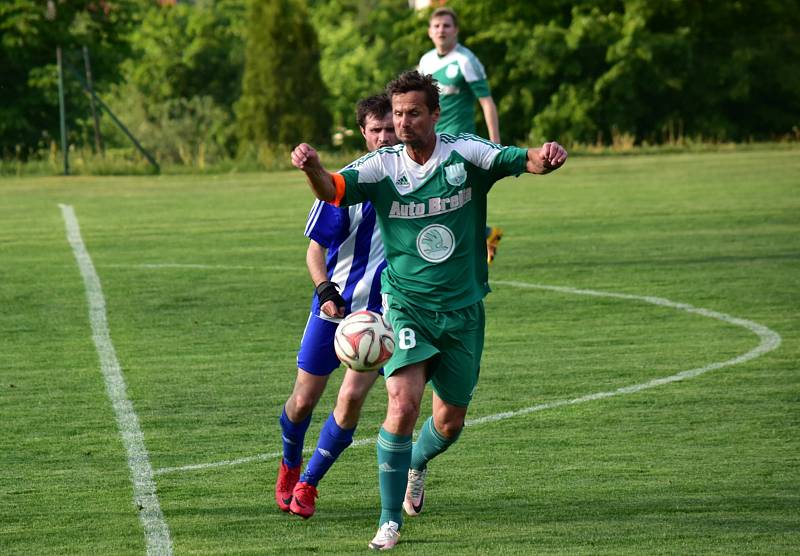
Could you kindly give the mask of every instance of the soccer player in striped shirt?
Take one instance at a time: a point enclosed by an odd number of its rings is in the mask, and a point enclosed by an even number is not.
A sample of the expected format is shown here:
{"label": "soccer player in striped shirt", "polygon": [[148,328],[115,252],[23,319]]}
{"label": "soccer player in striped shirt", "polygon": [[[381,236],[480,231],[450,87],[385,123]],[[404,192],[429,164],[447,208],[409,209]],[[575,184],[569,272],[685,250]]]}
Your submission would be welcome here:
{"label": "soccer player in striped shirt", "polygon": [[[381,230],[388,264],[381,278],[385,312],[396,335],[396,351],[384,368],[388,398],[387,414],[376,441],[381,510],[378,531],[368,546],[373,549],[390,550],[398,542],[404,506],[412,516],[421,512],[427,464],[458,440],[478,380],[484,335],[483,298],[489,291],[484,232],[488,192],[498,179],[523,173],[546,174],[564,165],[568,153],[556,142],[548,142],[537,148],[504,147],[472,135],[437,134],[433,128],[440,114],[438,88],[432,78],[414,71],[403,73],[387,86],[396,133],[403,144],[372,152],[332,175],[322,165],[317,152],[309,144],[301,144],[292,151],[292,164],[304,172],[316,197],[341,207],[371,201]],[[419,415],[421,400],[428,380],[433,388],[432,416],[422,425],[416,442],[412,444],[412,434]]]}
{"label": "soccer player in striped shirt", "polygon": [[[283,443],[283,454],[276,483],[276,501],[281,509],[308,519],[314,514],[318,483],[345,448],[351,444],[362,406],[379,372],[361,372],[347,369],[338,394],[336,405],[322,428],[316,448],[301,477],[302,454],[305,435],[313,412],[326,386],[330,375],[340,364],[335,354],[333,340],[337,324],[346,314],[365,309],[381,312],[380,277],[385,264],[383,248],[372,205],[368,202],[341,208],[317,200],[310,211],[305,231],[310,240],[306,260],[315,288],[311,309],[297,358],[297,373],[293,391],[286,402],[280,420]],[[390,101],[384,93],[364,99],[357,104],[357,120],[369,152],[398,143],[393,127]]]}

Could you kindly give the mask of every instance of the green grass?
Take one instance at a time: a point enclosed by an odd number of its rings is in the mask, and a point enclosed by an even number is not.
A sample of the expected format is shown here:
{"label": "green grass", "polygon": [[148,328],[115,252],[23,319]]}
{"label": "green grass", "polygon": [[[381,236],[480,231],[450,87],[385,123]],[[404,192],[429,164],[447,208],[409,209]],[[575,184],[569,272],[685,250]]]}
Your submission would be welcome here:
{"label": "green grass", "polygon": [[[800,548],[800,159],[792,149],[743,152],[575,159],[554,175],[501,181],[490,196],[490,221],[507,231],[491,273],[495,291],[487,298],[487,339],[480,384],[469,417],[473,419],[622,388],[734,358],[756,347],[760,338],[742,326],[636,300],[587,296],[509,285],[518,282],[663,298],[760,323],[781,335],[781,347],[753,360],[639,392],[545,410],[469,427],[456,445],[432,463],[424,515],[405,523],[399,554],[799,554]],[[311,197],[300,172],[211,176],[3,178],[0,182],[0,496],[0,554],[142,554],[146,543],[134,504],[127,460],[93,344],[83,282],[66,236],[59,203],[72,205],[103,287],[111,335],[154,470],[267,455],[249,463],[156,475],[158,495],[176,554],[363,553],[375,529],[379,506],[373,444],[349,448],[321,484],[317,515],[305,522],[278,512],[272,494],[280,446],[277,417],[294,380],[294,358],[312,294],[304,266],[305,242],[302,232]],[[385,412],[385,389],[379,384],[368,400],[356,438],[373,438]],[[307,437],[310,446],[331,406],[341,377],[335,374]]]}

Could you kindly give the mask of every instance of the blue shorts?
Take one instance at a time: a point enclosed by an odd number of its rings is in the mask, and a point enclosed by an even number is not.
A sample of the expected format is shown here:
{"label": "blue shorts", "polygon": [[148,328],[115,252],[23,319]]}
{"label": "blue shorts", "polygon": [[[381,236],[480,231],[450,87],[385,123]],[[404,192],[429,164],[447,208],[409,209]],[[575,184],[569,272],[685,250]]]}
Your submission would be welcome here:
{"label": "blue shorts", "polygon": [[341,364],[335,353],[334,346],[334,336],[338,322],[326,320],[313,313],[309,315],[297,357],[297,367],[313,375],[324,376],[329,375]]}

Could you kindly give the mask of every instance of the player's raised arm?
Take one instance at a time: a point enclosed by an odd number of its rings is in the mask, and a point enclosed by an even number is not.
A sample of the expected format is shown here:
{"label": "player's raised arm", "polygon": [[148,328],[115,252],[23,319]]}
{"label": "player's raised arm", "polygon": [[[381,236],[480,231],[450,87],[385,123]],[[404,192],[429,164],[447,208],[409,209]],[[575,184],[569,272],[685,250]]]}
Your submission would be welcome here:
{"label": "player's raised arm", "polygon": [[543,144],[542,148],[532,148],[528,149],[528,157],[526,169],[529,173],[540,174],[546,174],[560,168],[565,162],[568,156],[567,152],[561,145],[556,142],[549,142]]}
{"label": "player's raised arm", "polygon": [[322,166],[318,153],[314,148],[305,143],[301,143],[292,151],[291,156],[292,164],[306,174],[309,184],[316,197],[323,201],[329,202],[334,200],[336,196],[336,188],[334,184],[332,175]]}

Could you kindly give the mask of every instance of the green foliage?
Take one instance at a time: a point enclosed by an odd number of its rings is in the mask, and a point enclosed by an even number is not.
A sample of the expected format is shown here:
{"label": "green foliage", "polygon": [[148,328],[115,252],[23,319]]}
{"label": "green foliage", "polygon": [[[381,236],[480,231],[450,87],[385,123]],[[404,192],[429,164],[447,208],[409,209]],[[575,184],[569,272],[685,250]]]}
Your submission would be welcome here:
{"label": "green foliage", "polygon": [[[0,155],[10,159],[47,158],[58,129],[55,47],[61,44],[66,62],[83,72],[81,46],[89,47],[96,89],[124,123],[143,132],[142,141],[164,161],[218,160],[235,154],[277,169],[278,146],[305,140],[328,144],[331,131],[355,128],[354,107],[358,99],[379,91],[401,71],[413,67],[431,44],[426,33],[428,11],[416,12],[399,0],[252,0],[248,11],[248,0],[202,0],[163,6],[155,2],[94,0],[5,0],[0,8]],[[576,146],[682,144],[705,141],[766,141],[797,137],[800,131],[800,6],[795,2],[680,2],[672,0],[482,0],[450,0],[460,16],[460,40],[484,62],[499,113],[502,138],[508,144],[535,144],[551,138]],[[69,142],[81,148],[93,144],[88,100],[70,69],[65,69]],[[103,118],[110,147],[130,147],[130,143]],[[485,130],[482,115],[476,111],[479,133]],[[360,147],[360,141],[350,140],[344,148]]]}
{"label": "green foliage", "polygon": [[[143,146],[157,156],[159,162],[184,164],[202,169],[227,157],[235,134],[232,118],[211,96],[176,97],[154,102],[130,83],[116,90],[110,107]],[[102,132],[110,145],[129,146],[130,140],[107,117],[103,121]]]}
{"label": "green foliage", "polygon": [[556,0],[531,2],[490,0],[479,3],[455,0],[451,4],[461,15],[461,38],[484,62],[498,104],[504,141],[539,141],[557,138],[566,142],[611,143],[620,136],[632,136],[637,143],[657,143],[698,136],[717,140],[769,138],[792,134],[800,119],[800,9],[796,3],[711,2],[701,4],[669,1],[589,0],[578,4]]}
{"label": "green foliage", "polygon": [[319,34],[322,54],[321,63],[322,78],[330,93],[326,100],[336,126],[355,129],[355,105],[359,99],[382,91],[386,84],[400,72],[416,66],[421,52],[428,49],[430,44],[425,31],[427,26],[425,17],[410,10],[404,3],[393,0],[317,0],[311,3],[313,20]]}
{"label": "green foliage", "polygon": [[684,99],[696,98],[699,102],[685,106],[687,123],[705,135],[739,138],[768,136],[777,133],[787,133],[791,126],[800,123],[800,5],[795,2],[772,1],[761,4],[750,2],[731,3],[716,1],[709,10],[690,4],[684,16],[690,27],[689,42],[691,50],[687,63],[689,76]]}
{"label": "green foliage", "polygon": [[241,92],[241,80],[244,51],[244,25],[245,5],[241,0],[225,0],[195,4],[181,3],[174,5],[153,5],[147,11],[140,26],[131,34],[131,42],[134,48],[133,56],[124,63],[126,81],[140,91],[149,102],[156,103],[183,98],[210,97],[219,106],[229,111]]}
{"label": "green foliage", "polygon": [[[133,55],[122,65],[126,81],[115,88],[107,104],[145,147],[155,152],[160,161],[181,163],[202,168],[232,154],[235,149],[233,104],[240,94],[241,71],[243,54],[243,25],[244,5],[236,0],[219,2],[151,6],[144,15],[141,24],[131,36]],[[106,118],[103,123],[104,134],[112,145],[120,146],[129,145],[129,140]]]}
{"label": "green foliage", "polygon": [[310,22],[305,0],[251,0],[249,5],[246,50],[242,94],[236,106],[237,122],[242,148],[263,143],[273,146],[289,146],[305,140],[317,144],[330,142],[330,116],[323,103],[327,94],[319,72],[319,50],[316,32]]}
{"label": "green foliage", "polygon": [[[120,64],[129,52],[127,34],[138,18],[140,4],[131,0],[119,0],[112,3],[104,0],[72,0],[45,2],[30,0],[4,0],[0,5],[0,114],[0,155],[7,156],[16,151],[16,145],[22,145],[24,157],[33,148],[47,148],[51,139],[59,136],[59,119],[57,90],[56,47],[61,46],[65,61],[84,71],[81,50],[85,46],[89,49],[96,87],[101,90],[119,79]],[[68,126],[73,132],[73,138],[80,136],[79,121],[89,111],[86,99],[76,81],[67,75],[67,110]]]}

